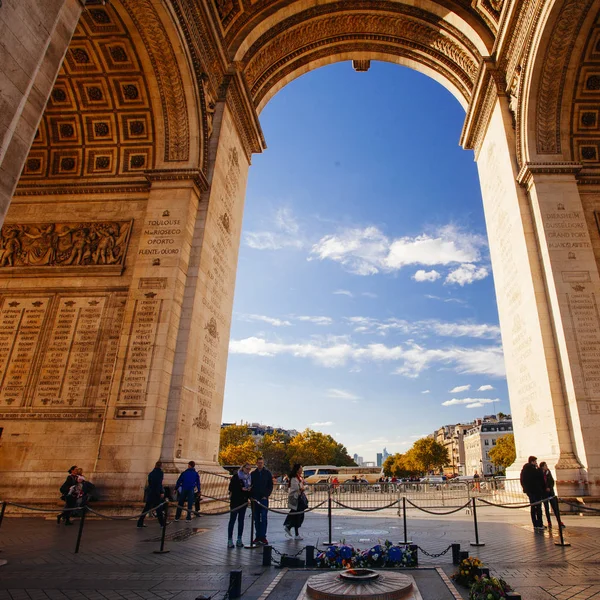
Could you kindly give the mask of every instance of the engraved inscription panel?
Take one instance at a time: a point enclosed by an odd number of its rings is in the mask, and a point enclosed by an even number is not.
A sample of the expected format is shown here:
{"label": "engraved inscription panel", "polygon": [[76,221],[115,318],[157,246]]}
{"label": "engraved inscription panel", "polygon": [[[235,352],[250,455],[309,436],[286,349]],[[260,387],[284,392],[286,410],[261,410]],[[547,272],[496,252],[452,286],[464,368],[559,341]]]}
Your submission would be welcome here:
{"label": "engraved inscription panel", "polygon": [[17,407],[24,404],[27,386],[32,374],[32,368],[35,355],[39,342],[45,317],[49,306],[50,297],[42,297],[24,298],[20,297],[5,298],[1,299],[0,321],[0,405]]}

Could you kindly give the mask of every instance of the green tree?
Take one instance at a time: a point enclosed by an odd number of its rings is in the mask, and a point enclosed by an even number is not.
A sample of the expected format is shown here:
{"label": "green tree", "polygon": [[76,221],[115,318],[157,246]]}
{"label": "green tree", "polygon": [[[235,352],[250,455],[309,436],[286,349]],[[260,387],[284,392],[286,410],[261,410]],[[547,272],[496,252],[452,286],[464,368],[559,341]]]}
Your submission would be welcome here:
{"label": "green tree", "polygon": [[250,436],[249,438],[239,444],[229,444],[220,450],[219,455],[219,461],[221,465],[241,465],[247,462],[254,464],[258,455],[255,442]]}
{"label": "green tree", "polygon": [[347,454],[345,447],[334,440],[331,436],[308,429],[298,434],[291,439],[288,448],[288,456],[290,464],[299,463],[303,465],[330,464],[337,464],[343,460],[347,465],[349,461],[353,462]]}
{"label": "green tree", "polygon": [[221,429],[220,434],[220,448],[223,449],[230,444],[237,445],[242,444],[247,440],[252,438],[250,429],[246,425],[240,424],[242,425],[233,424]]}
{"label": "green tree", "polygon": [[491,462],[498,467],[504,470],[516,461],[516,454],[515,443],[513,434],[508,434],[496,440],[496,444],[489,452],[489,457]]}
{"label": "green tree", "polygon": [[276,475],[287,473],[289,469],[288,451],[289,436],[283,433],[275,431],[273,434],[265,434],[258,446],[259,453],[263,456],[268,467],[271,472]]}
{"label": "green tree", "polygon": [[345,446],[335,440],[330,436],[328,436],[331,440],[334,446],[333,458],[332,459],[331,464],[337,466],[357,466],[353,459],[350,456]]}
{"label": "green tree", "polygon": [[423,438],[414,443],[412,450],[414,461],[421,471],[427,473],[432,470],[437,469],[441,469],[450,463],[449,459],[447,449],[444,445],[431,438]]}

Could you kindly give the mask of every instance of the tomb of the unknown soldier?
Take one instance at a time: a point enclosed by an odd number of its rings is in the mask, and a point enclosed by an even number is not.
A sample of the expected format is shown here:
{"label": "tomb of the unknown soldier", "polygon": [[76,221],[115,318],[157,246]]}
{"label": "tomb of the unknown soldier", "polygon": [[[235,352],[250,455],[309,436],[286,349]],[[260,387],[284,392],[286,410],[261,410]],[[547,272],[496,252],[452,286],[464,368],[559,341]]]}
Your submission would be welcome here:
{"label": "tomb of the unknown soldier", "polygon": [[[600,500],[600,0],[0,0],[0,560],[0,600],[191,600],[228,595],[264,600],[354,597],[439,600],[468,598],[469,590],[451,577],[459,566],[451,548],[482,560],[482,571],[509,583],[513,596],[532,600],[600,597],[600,550],[597,534]],[[279,90],[310,71],[343,61],[360,76],[379,60],[419,71],[445,87],[465,110],[459,145],[473,152],[479,177],[496,295],[516,453],[505,483],[364,488],[311,488],[303,542],[283,536],[288,492],[276,486],[270,508],[269,545],[226,548],[229,474],[218,463],[225,383],[247,179],[254,155],[267,152],[269,140],[261,128],[261,112]],[[144,525],[136,528],[148,475],[159,460],[170,487],[193,460],[202,482],[201,508],[188,523],[174,520],[175,505],[164,497],[167,524],[151,510]],[[516,480],[530,455],[543,457],[555,477],[564,529],[532,531],[528,501]],[[77,465],[94,484],[97,501],[62,527],[60,490],[70,465]],[[339,566],[376,570],[342,580],[327,560]],[[242,518],[250,525],[259,497]]]}

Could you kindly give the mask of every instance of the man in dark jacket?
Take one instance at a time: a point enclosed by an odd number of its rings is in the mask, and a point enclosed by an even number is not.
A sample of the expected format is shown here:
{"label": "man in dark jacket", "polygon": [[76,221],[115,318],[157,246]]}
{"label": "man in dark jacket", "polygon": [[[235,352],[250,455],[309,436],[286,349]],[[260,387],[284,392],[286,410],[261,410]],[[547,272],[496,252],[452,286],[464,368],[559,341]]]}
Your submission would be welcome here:
{"label": "man in dark jacket", "polygon": [[[164,508],[163,504],[164,498],[163,479],[164,475],[161,461],[157,461],[153,470],[148,474],[145,503],[142,513],[145,513],[155,508],[158,521],[161,527],[165,525]],[[145,514],[143,514],[138,518],[137,527],[139,528],[148,527],[144,524]]]}
{"label": "man in dark jacket", "polygon": [[64,511],[57,516],[57,524],[60,524],[61,520],[64,519],[66,525],[72,525],[71,518],[73,514],[74,510],[77,506],[76,498],[69,494],[70,488],[77,483],[77,472],[78,467],[75,465],[68,470],[67,478],[60,488],[61,499],[65,501]]}
{"label": "man in dark jacket", "polygon": [[179,477],[176,483],[176,488],[178,492],[178,507],[176,512],[175,521],[179,521],[184,504],[187,500],[187,505],[188,509],[187,513],[186,522],[191,522],[193,508],[194,504],[196,489],[200,494],[201,486],[199,476],[195,468],[195,461],[190,461],[187,468]]}
{"label": "man in dark jacket", "polygon": [[269,498],[273,490],[273,478],[271,472],[265,468],[264,458],[260,457],[256,461],[257,467],[251,474],[251,482],[252,486],[251,490],[252,498],[257,501],[253,505],[255,525],[255,542],[260,544],[267,545],[268,543],[266,536],[267,530],[267,521]]}
{"label": "man in dark jacket", "polygon": [[523,467],[520,475],[520,479],[523,491],[528,497],[531,504],[538,503],[530,507],[532,524],[535,530],[544,530],[542,515],[542,510],[541,501],[543,497],[544,489],[544,479],[542,471],[538,468],[536,456],[530,456],[527,463]]}

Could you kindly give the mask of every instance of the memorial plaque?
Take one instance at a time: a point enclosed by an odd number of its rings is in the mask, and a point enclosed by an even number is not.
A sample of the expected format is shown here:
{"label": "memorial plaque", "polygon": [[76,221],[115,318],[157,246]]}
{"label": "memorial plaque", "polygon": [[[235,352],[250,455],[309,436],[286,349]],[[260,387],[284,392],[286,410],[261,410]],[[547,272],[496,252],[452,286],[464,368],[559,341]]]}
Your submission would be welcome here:
{"label": "memorial plaque", "polygon": [[[161,311],[162,301],[155,298],[156,294],[148,291],[143,298],[135,301],[134,313],[124,367],[121,381],[118,404],[129,406],[140,406],[145,404],[146,394],[153,354],[155,340]],[[128,412],[120,405],[116,412],[116,417],[134,417],[141,416],[141,412]]]}
{"label": "memorial plaque", "polygon": [[16,407],[24,405],[28,383],[33,373],[32,368],[50,301],[50,297],[3,297],[0,312],[0,405]]}

